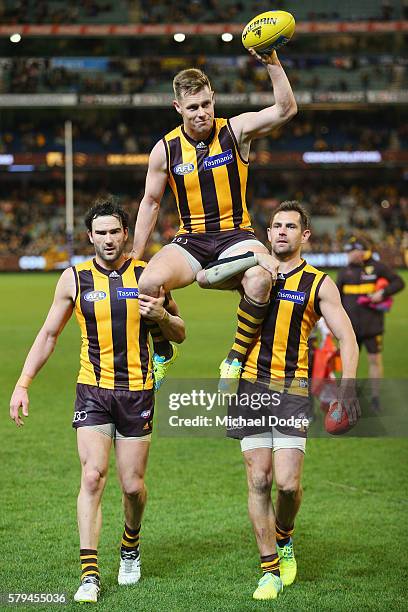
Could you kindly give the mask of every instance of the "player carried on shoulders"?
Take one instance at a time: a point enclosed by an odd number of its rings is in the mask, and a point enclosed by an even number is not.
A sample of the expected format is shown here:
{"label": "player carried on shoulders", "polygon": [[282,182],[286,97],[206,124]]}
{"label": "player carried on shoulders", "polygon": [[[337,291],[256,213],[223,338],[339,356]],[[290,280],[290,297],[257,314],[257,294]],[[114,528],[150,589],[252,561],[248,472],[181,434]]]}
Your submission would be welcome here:
{"label": "player carried on shoulders", "polygon": [[[166,291],[191,285],[196,279],[202,288],[232,289],[240,288],[242,295],[238,310],[239,326],[233,349],[222,366],[222,377],[236,377],[250,345],[257,335],[269,305],[269,294],[276,275],[277,264],[254,234],[246,202],[246,188],[251,140],[266,136],[292,118],[297,113],[297,105],[289,82],[275,52],[261,56],[251,49],[250,53],[264,64],[272,84],[275,101],[273,105],[256,112],[247,112],[229,119],[214,117],[215,98],[209,79],[201,70],[193,68],[179,72],[173,80],[174,106],[183,123],[165,135],[153,148],[150,155],[144,195],[138,211],[133,248],[133,257],[140,258],[155,227],[163,194],[168,182],[174,194],[180,219],[180,228],[172,241],[152,257],[140,279],[140,291],[157,298],[162,287]],[[170,344],[159,339],[154,361],[161,372],[171,364],[175,357]],[[243,254],[253,257],[266,256],[262,264],[249,269],[243,268],[241,258]],[[219,260],[229,264],[226,274],[222,271],[215,277],[206,268],[209,263]]]}

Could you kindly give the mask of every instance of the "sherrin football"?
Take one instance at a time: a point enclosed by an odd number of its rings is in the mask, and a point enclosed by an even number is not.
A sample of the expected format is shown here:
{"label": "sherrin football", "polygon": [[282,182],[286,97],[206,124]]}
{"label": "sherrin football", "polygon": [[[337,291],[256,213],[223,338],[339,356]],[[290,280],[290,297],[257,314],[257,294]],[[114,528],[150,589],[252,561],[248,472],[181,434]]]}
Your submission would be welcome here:
{"label": "sherrin football", "polygon": [[340,435],[345,433],[353,427],[350,424],[346,410],[337,401],[333,401],[325,417],[325,422],[324,422],[326,431],[332,435]]}
{"label": "sherrin football", "polygon": [[291,14],[285,11],[275,10],[277,11],[268,11],[260,14],[253,18],[245,27],[242,34],[242,43],[246,49],[252,48],[258,53],[270,53],[274,50],[286,44],[291,38],[295,30],[295,19]]}

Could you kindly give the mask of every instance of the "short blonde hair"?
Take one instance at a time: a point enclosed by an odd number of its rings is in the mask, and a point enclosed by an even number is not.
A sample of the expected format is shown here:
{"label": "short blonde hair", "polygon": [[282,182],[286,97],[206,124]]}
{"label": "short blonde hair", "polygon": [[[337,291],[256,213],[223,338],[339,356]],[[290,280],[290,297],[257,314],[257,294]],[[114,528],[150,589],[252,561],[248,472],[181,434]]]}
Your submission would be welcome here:
{"label": "short blonde hair", "polygon": [[192,68],[180,71],[173,79],[173,88],[176,100],[180,100],[183,96],[197,93],[206,87],[208,87],[210,91],[212,91],[211,84],[206,74],[199,69]]}

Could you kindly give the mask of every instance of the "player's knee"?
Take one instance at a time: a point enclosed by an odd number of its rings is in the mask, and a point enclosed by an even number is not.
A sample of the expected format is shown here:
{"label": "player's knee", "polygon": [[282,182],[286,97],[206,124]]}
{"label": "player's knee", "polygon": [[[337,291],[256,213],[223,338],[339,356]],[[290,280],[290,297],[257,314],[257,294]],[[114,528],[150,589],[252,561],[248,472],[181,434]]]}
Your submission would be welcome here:
{"label": "player's knee", "polygon": [[254,300],[262,302],[267,300],[272,287],[272,278],[270,273],[260,266],[255,266],[246,271],[242,280],[242,284],[247,295]]}
{"label": "player's knee", "polygon": [[134,499],[143,496],[145,492],[145,488],[144,479],[139,477],[135,477],[131,478],[125,479],[122,482],[122,488],[123,492],[126,497]]}
{"label": "player's knee", "polygon": [[141,294],[149,295],[155,297],[159,296],[160,288],[163,283],[162,279],[155,273],[151,273],[144,271],[140,277],[138,284],[139,292]]}
{"label": "player's knee", "polygon": [[293,499],[297,498],[299,494],[301,494],[302,490],[300,482],[296,477],[292,477],[282,481],[276,480],[276,486],[278,494],[288,499]]}
{"label": "player's knee", "polygon": [[251,493],[261,496],[270,495],[271,491],[272,483],[272,475],[270,471],[265,470],[257,468],[250,471],[248,481],[250,494]]}
{"label": "player's knee", "polygon": [[83,486],[88,493],[92,494],[96,493],[103,487],[104,481],[103,474],[97,469],[87,469],[85,468],[83,472],[82,481]]}
{"label": "player's knee", "polygon": [[198,285],[202,288],[208,288],[209,286],[209,284],[207,280],[206,275],[204,270],[200,270],[197,274],[196,277],[196,281]]}

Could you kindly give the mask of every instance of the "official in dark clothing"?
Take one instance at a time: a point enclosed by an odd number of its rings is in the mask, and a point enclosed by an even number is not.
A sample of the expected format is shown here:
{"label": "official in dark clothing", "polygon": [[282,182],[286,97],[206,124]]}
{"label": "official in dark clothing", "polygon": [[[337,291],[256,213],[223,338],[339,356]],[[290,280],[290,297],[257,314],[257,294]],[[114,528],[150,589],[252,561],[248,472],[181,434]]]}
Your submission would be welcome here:
{"label": "official in dark clothing", "polygon": [[383,378],[382,350],[384,329],[384,313],[390,308],[392,301],[390,297],[403,289],[405,285],[403,279],[380,261],[373,259],[369,244],[365,239],[352,237],[345,247],[349,261],[348,265],[339,271],[337,281],[343,305],[353,325],[359,347],[364,345],[367,351],[369,366],[369,377],[372,382],[372,407],[374,411],[379,411],[379,379]]}

